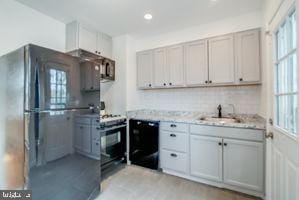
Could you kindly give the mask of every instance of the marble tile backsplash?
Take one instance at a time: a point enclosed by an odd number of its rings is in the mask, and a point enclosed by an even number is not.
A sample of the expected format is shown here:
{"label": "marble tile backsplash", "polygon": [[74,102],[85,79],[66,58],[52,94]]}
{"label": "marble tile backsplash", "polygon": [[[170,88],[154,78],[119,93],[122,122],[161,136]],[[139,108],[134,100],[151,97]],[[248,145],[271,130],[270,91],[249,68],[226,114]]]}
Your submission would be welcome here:
{"label": "marble tile backsplash", "polygon": [[234,105],[235,113],[240,114],[258,114],[260,110],[261,86],[233,86],[231,87],[218,87],[196,88],[169,89],[161,90],[148,90],[143,92],[141,99],[142,103],[140,104],[146,109],[171,110],[197,111],[202,112],[211,113],[217,111],[217,107],[220,103],[223,107],[223,113],[232,113],[233,111],[231,104]]}

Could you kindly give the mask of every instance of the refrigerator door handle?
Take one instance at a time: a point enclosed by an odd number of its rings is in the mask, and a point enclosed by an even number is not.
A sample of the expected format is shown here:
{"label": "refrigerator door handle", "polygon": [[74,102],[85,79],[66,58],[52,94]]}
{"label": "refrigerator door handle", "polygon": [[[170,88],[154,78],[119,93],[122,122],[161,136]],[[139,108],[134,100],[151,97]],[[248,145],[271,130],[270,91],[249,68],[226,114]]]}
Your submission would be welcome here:
{"label": "refrigerator door handle", "polygon": [[51,109],[41,110],[39,109],[27,110],[24,112],[31,113],[48,113],[58,111],[74,112],[75,112],[83,110],[91,110],[95,108],[91,107],[72,107],[74,108],[70,107],[72,108],[59,108]]}

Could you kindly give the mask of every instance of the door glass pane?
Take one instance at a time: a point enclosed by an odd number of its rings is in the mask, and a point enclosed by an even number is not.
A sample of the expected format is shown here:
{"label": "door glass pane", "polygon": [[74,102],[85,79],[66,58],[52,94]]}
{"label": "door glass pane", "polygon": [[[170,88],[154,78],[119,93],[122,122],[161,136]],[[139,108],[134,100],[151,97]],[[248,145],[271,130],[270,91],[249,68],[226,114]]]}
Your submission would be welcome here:
{"label": "door glass pane", "polygon": [[298,118],[297,114],[298,116],[297,109],[298,95],[291,95],[289,98],[290,104],[289,102],[290,106],[290,113],[289,117],[290,123],[290,131],[293,133],[298,133],[298,129],[297,125],[298,127],[297,121],[298,123]]}
{"label": "door glass pane", "polygon": [[298,90],[297,75],[298,77],[297,72],[298,74],[297,69],[297,57],[295,52],[294,54],[290,56],[289,63],[289,74],[290,72],[289,78],[290,92],[297,92]]}
{"label": "door glass pane", "polygon": [[277,96],[277,125],[284,129],[288,129],[288,115],[287,117],[288,111],[288,97],[286,96]]}
{"label": "door glass pane", "polygon": [[278,56],[277,54],[278,59],[279,59],[286,55],[287,53],[287,27],[285,22],[279,30],[277,34],[277,48],[278,48],[277,52]]}
{"label": "door glass pane", "polygon": [[290,28],[291,26],[290,30],[291,28],[290,34],[291,32],[291,48],[294,49],[296,48],[297,37],[296,34],[296,16],[295,11],[292,15],[291,13],[290,20]]}
{"label": "door glass pane", "polygon": [[287,59],[285,59],[278,64],[277,69],[277,93],[284,93],[288,92],[289,88],[289,87],[288,80],[289,82],[288,75],[289,77],[288,68],[288,64]]}

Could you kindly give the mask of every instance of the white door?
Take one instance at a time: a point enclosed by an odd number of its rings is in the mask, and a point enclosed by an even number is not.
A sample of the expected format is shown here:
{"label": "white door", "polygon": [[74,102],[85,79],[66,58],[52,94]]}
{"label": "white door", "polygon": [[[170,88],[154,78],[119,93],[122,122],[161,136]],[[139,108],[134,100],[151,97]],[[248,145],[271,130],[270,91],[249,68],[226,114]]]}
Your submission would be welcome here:
{"label": "white door", "polygon": [[154,81],[154,86],[157,87],[166,87],[169,80],[168,73],[168,69],[166,61],[166,48],[162,48],[154,50],[154,57],[153,55],[154,61],[154,65],[153,63],[154,69],[154,77],[153,75]]}
{"label": "white door", "polygon": [[153,52],[151,51],[144,51],[142,52],[138,52],[137,55],[137,84],[138,88],[151,88],[153,85],[152,81],[153,71]]}
{"label": "white door", "polygon": [[227,184],[261,192],[264,191],[264,181],[263,183],[264,177],[264,156],[263,143],[228,139],[223,139],[223,152],[224,182]]}
{"label": "white door", "polygon": [[186,44],[184,48],[185,54],[185,73],[186,85],[191,86],[201,85],[205,84],[208,79],[208,66],[207,45],[207,41],[205,40],[200,40],[202,41],[197,41],[189,43]]}
{"label": "white door", "polygon": [[209,79],[210,83],[217,84],[227,84],[234,83],[234,39],[233,35],[226,35],[228,36],[223,36],[215,38],[209,40]]}
{"label": "white door", "polygon": [[[272,33],[272,38],[267,36],[266,40],[269,41],[267,48],[269,52],[269,65],[270,70],[269,77],[269,86],[270,91],[268,99],[269,103],[269,110],[268,117],[273,119],[273,123],[268,123],[267,157],[267,199],[272,200],[299,200],[299,147],[298,90],[299,83],[298,76],[292,76],[298,73],[298,63],[297,48],[299,40],[291,36],[298,36],[298,8],[296,15],[292,13],[292,9],[294,1],[283,1],[276,15],[273,19],[269,29]],[[271,134],[273,132],[273,139],[270,138]],[[285,45],[287,40],[289,45]],[[276,54],[271,53],[276,52]]]}
{"label": "white door", "polygon": [[168,72],[165,73],[169,73],[169,83],[166,83],[170,86],[183,86],[184,84],[184,69],[183,56],[184,58],[183,46],[181,45],[176,45],[168,48],[167,57]]}
{"label": "white door", "polygon": [[79,36],[79,46],[80,48],[85,50],[91,52],[95,53],[97,50],[97,33],[87,29],[81,26],[80,25]]}
{"label": "white door", "polygon": [[222,181],[222,138],[199,136],[191,135],[190,140],[190,171],[191,175],[207,179],[214,181]]}
{"label": "white door", "polygon": [[260,80],[260,36],[260,31],[258,30],[253,30],[249,31],[243,32],[236,34],[235,40],[236,38],[235,44],[236,48],[236,81],[240,83],[251,83],[259,82]]}

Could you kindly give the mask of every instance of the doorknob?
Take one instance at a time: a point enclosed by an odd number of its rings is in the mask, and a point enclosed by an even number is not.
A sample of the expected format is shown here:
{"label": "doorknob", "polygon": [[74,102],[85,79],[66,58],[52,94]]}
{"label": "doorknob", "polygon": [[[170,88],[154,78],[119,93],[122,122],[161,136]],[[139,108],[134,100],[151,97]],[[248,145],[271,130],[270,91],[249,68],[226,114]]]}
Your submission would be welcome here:
{"label": "doorknob", "polygon": [[267,135],[267,132],[265,136],[267,140],[269,138],[273,139],[274,137],[274,136],[273,132],[269,132]]}

